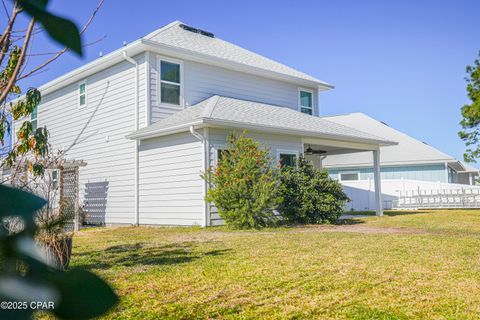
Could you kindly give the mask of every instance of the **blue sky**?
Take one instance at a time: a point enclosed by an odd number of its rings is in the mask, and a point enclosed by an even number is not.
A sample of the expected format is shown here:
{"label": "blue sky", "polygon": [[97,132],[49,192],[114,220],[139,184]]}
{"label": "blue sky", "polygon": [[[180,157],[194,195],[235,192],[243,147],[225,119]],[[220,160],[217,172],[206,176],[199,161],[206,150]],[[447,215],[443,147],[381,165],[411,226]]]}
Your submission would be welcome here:
{"label": "blue sky", "polygon": [[[123,41],[130,42],[174,20],[179,20],[196,27],[213,32],[218,37],[298,69],[335,85],[335,89],[320,96],[320,113],[324,115],[363,112],[460,159],[465,145],[457,136],[460,118],[459,107],[468,102],[465,89],[465,66],[472,63],[480,49],[480,0],[411,0],[383,1],[379,0],[295,1],[216,1],[106,0],[104,6],[88,30],[84,40],[88,43],[103,39],[94,45],[87,47],[85,57],[80,59],[70,54],[63,57],[40,74],[25,81],[23,87],[37,86],[98,57],[100,50],[105,54],[119,48]],[[98,0],[69,1],[51,0],[51,6],[55,11],[73,19],[81,26],[87,20]],[[33,52],[47,52],[58,48],[40,35],[34,42]],[[39,61],[37,57],[31,59],[31,64]]]}

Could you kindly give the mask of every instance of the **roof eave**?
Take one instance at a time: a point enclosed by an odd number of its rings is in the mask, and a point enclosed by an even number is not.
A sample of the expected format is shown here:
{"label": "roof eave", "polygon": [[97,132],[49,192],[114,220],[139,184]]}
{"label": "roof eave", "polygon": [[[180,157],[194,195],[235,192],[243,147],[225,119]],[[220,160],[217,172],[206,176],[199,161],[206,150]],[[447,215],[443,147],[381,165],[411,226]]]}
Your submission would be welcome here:
{"label": "roof eave", "polygon": [[271,71],[224,59],[215,57],[190,50],[171,46],[147,39],[140,39],[141,43],[145,45],[150,50],[162,54],[173,55],[177,58],[196,61],[206,64],[223,67],[224,68],[242,72],[261,76],[293,83],[300,85],[304,85],[312,87],[317,87],[319,91],[325,91],[333,89],[334,86],[325,82],[309,80],[277,72]]}
{"label": "roof eave", "polygon": [[185,123],[170,127],[144,132],[134,132],[126,136],[127,139],[140,140],[163,136],[181,132],[187,131],[190,126],[195,126],[198,128],[205,126],[211,127],[228,128],[234,128],[278,134],[292,135],[296,136],[328,139],[369,144],[382,146],[394,145],[398,143],[392,141],[369,139],[345,136],[341,135],[334,135],[294,129],[283,128],[272,126],[267,126],[251,124],[240,122],[208,118],[200,118]]}
{"label": "roof eave", "polygon": [[[124,60],[123,52],[127,52],[128,56],[134,56],[148,50],[168,55],[173,55],[177,57],[201,62],[230,69],[246,73],[254,74],[312,87],[317,87],[319,91],[333,90],[334,86],[321,81],[312,81],[280,73],[266,70],[202,54],[192,51],[166,45],[147,39],[141,38],[104,56],[90,62],[38,87],[43,96],[47,94],[71,84],[82,80],[94,73],[98,72]],[[21,97],[14,100],[23,98]]]}
{"label": "roof eave", "polygon": [[69,72],[39,87],[38,90],[44,95],[45,95],[73,83],[80,81],[93,74],[109,67],[124,60],[123,52],[127,52],[128,56],[134,56],[145,51],[145,47],[139,39],[106,55]]}
{"label": "roof eave", "polygon": [[304,137],[321,138],[343,141],[356,142],[360,143],[373,144],[383,146],[395,145],[398,143],[393,141],[381,140],[369,139],[339,135],[334,135],[303,130],[290,129],[281,127],[250,124],[242,122],[231,121],[227,120],[212,119],[204,119],[204,123],[209,126],[228,127],[250,129],[248,130],[280,134],[291,135]]}
{"label": "roof eave", "polygon": [[[427,165],[438,164],[453,163],[452,159],[434,159],[430,160],[416,160],[396,161],[394,162],[382,161],[382,166],[401,166],[406,165],[404,166],[419,165]],[[372,165],[372,160],[371,162],[353,163],[346,163],[328,164],[324,164],[325,167],[331,167],[329,168],[338,167],[363,167]]]}
{"label": "roof eave", "polygon": [[203,119],[196,119],[191,121],[183,123],[178,125],[165,128],[160,128],[155,130],[144,132],[140,129],[139,131],[130,133],[124,137],[127,139],[134,140],[141,140],[159,137],[173,134],[188,131],[190,126],[201,127],[203,124]]}

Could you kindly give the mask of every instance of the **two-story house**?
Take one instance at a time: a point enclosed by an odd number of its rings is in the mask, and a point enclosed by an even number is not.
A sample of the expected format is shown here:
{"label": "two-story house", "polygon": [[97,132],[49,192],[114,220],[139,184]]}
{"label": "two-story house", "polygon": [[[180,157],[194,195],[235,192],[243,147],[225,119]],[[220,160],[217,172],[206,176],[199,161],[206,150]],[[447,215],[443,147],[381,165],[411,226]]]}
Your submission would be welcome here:
{"label": "two-story house", "polygon": [[[222,222],[204,199],[208,186],[199,175],[217,162],[218,150],[225,148],[228,132],[245,130],[270,150],[276,159],[291,162],[301,154],[306,154],[316,163],[322,155],[369,151],[375,164],[376,203],[381,204],[379,157],[379,147],[395,143],[381,137],[323,119],[319,117],[318,94],[333,88],[330,84],[220,39],[213,34],[176,21],[40,87],[42,102],[31,118],[36,126],[45,126],[49,129],[52,148],[64,150],[68,160],[82,161],[84,165],[79,170],[80,197],[88,214],[91,207],[105,224],[214,225]],[[381,205],[377,205],[377,213],[381,214]]]}

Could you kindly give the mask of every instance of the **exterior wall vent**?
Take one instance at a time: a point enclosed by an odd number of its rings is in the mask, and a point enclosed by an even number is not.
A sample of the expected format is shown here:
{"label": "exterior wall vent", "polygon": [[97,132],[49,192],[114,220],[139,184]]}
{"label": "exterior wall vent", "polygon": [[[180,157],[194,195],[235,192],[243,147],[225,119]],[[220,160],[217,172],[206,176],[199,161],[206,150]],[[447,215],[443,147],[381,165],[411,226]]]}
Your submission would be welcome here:
{"label": "exterior wall vent", "polygon": [[199,29],[183,24],[178,25],[183,29],[187,31],[200,34],[204,36],[211,37],[209,38],[213,38],[215,37],[213,33]]}

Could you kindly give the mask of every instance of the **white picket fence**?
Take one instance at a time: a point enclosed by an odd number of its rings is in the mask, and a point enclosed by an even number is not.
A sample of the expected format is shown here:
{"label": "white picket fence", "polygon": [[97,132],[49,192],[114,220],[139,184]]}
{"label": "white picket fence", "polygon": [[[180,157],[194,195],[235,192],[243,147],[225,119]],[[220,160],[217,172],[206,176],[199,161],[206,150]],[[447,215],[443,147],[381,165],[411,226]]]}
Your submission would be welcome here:
{"label": "white picket fence", "polygon": [[[384,179],[382,182],[382,200],[384,209],[411,209],[434,208],[480,208],[480,186],[421,181],[404,179]],[[374,191],[374,184],[373,180],[362,180],[360,181],[346,181],[342,182],[345,191],[351,200],[347,205],[346,209],[358,211],[367,210],[375,210]]]}
{"label": "white picket fence", "polygon": [[429,208],[480,208],[480,189],[472,189],[467,189],[423,190],[400,192],[398,199],[393,202],[393,209],[408,209],[412,208],[416,209]]}

